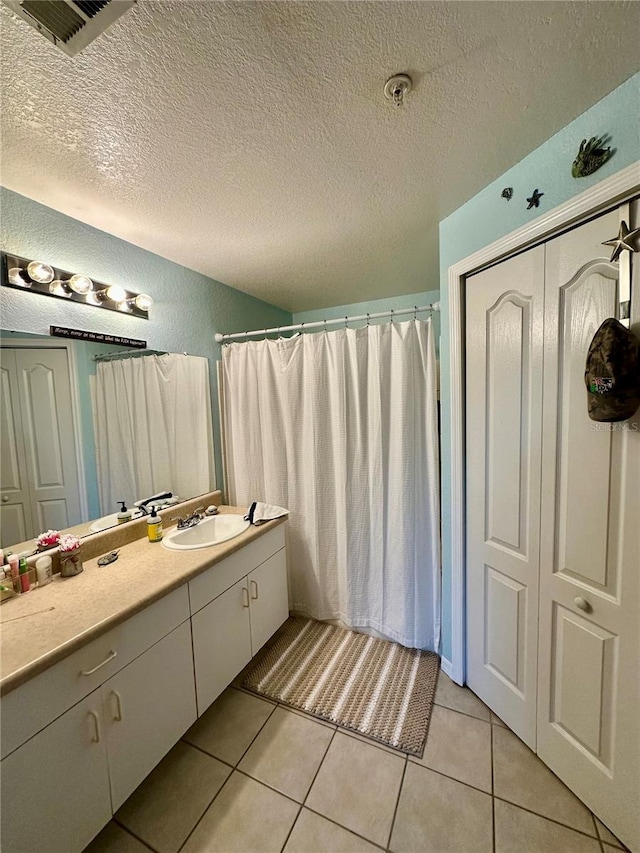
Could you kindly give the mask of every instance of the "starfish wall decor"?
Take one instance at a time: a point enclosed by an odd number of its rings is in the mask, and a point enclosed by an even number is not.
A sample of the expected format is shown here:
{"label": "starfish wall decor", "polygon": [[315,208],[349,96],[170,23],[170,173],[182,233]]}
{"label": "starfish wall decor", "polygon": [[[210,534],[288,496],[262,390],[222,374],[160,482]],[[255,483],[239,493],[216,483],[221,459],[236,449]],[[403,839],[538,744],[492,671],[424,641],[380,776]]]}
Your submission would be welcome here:
{"label": "starfish wall decor", "polygon": [[618,235],[610,240],[604,241],[602,245],[613,247],[613,251],[611,257],[611,262],[615,262],[624,250],[633,253],[639,250],[630,244],[640,233],[640,228],[630,231],[624,219],[620,224]]}
{"label": "starfish wall decor", "polygon": [[533,192],[531,197],[529,197],[526,199],[528,203],[527,210],[528,210],[534,207],[538,208],[540,203],[540,199],[545,193],[541,192],[536,188]]}

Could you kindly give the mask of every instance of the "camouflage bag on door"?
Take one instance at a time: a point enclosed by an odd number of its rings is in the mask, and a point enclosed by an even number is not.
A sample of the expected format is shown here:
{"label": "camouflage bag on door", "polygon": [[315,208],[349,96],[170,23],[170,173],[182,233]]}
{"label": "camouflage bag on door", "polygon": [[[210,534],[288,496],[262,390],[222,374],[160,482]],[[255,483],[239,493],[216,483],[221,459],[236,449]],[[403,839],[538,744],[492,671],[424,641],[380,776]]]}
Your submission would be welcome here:
{"label": "camouflage bag on door", "polygon": [[609,318],[603,322],[595,334],[590,345],[586,361],[585,382],[587,389],[589,417],[594,421],[607,422],[616,422],[626,420],[634,415],[640,406],[640,344],[635,335],[614,318]]}

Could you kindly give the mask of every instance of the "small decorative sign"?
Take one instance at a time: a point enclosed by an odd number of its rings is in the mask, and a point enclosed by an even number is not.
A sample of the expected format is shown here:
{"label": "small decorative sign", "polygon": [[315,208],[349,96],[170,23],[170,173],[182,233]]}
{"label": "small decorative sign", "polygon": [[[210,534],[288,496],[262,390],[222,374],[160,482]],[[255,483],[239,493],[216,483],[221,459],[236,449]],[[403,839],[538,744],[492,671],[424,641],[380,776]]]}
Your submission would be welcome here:
{"label": "small decorative sign", "polygon": [[147,341],[103,333],[101,333],[74,329],[52,325],[49,330],[51,336],[106,344],[111,344],[139,349],[147,349]]}

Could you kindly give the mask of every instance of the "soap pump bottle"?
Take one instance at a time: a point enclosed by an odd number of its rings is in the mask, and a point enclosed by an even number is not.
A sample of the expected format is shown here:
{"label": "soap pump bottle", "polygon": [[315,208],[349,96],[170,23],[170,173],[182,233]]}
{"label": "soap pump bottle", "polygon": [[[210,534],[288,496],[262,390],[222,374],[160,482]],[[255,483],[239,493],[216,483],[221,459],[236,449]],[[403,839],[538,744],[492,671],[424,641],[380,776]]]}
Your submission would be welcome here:
{"label": "soap pump bottle", "polygon": [[127,509],[125,501],[117,501],[121,504],[121,508],[117,515],[117,523],[120,524],[128,521],[132,519],[132,515],[131,510]]}
{"label": "soap pump bottle", "polygon": [[161,517],[157,514],[157,508],[153,506],[150,514],[147,519],[148,538],[150,542],[157,542],[161,541],[163,536],[162,521]]}

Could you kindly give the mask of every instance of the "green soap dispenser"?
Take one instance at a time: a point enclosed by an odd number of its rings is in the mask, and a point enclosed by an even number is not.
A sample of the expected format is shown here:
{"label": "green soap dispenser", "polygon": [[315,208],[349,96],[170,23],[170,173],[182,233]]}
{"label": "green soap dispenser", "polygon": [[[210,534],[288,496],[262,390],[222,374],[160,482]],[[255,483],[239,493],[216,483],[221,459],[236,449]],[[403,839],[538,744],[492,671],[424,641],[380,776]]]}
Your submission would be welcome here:
{"label": "green soap dispenser", "polygon": [[132,515],[131,510],[127,509],[125,501],[117,501],[121,504],[121,508],[117,515],[117,523],[120,524],[124,523],[132,519]]}

